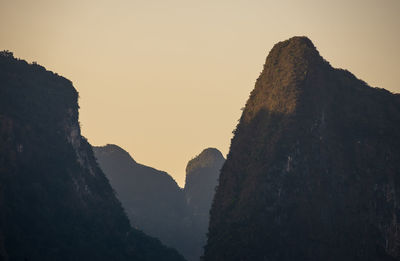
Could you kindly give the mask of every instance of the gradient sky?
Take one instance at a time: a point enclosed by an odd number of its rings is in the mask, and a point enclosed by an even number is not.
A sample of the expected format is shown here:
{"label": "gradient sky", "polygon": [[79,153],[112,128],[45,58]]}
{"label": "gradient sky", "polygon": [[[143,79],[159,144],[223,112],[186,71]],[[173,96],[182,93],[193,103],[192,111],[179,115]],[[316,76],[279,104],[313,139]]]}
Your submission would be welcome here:
{"label": "gradient sky", "polygon": [[14,52],[15,56],[31,62],[36,61],[47,68],[71,80],[80,94],[80,120],[83,134],[92,145],[117,144],[129,151],[136,161],[169,172],[182,187],[184,183],[186,162],[209,146],[219,148],[225,156],[229,149],[231,137],[245,103],[263,66],[266,56],[275,43],[297,35],[306,35],[314,42],[323,57],[334,66],[347,69],[371,85],[385,88],[394,92],[400,92],[398,76],[400,72],[400,0],[383,0],[333,1],[311,0],[305,1],[217,0],[187,1],[181,0],[87,0],[0,0],[0,50],[6,49]]}

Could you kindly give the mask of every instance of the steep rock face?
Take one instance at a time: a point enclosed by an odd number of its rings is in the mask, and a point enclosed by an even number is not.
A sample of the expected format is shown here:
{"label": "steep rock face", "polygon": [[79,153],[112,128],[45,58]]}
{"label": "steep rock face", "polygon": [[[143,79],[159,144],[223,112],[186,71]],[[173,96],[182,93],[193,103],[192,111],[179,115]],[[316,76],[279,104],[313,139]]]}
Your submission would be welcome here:
{"label": "steep rock face", "polygon": [[36,64],[31,65],[22,60],[17,60],[8,52],[0,52],[0,260],[166,260],[184,260],[178,253],[161,245],[159,241],[131,228],[128,220],[105,176],[96,163],[91,147],[81,135],[78,120],[78,94],[70,81],[51,72]]}
{"label": "steep rock face", "polygon": [[132,225],[150,235],[158,238],[166,245],[177,248],[183,255],[190,256],[191,224],[185,201],[183,192],[172,177],[165,172],[139,164],[124,150],[118,146],[109,144],[101,147],[94,147],[95,155],[100,166],[106,175],[122,204],[130,220]]}
{"label": "steep rock face", "polygon": [[192,216],[192,223],[193,229],[192,236],[196,243],[197,247],[195,255],[197,259],[202,255],[204,246],[206,242],[206,236],[209,219],[209,213],[217,184],[220,170],[225,160],[220,151],[214,148],[207,148],[194,158],[188,162],[186,169],[186,178],[184,190],[186,201]]}
{"label": "steep rock face", "polygon": [[205,249],[204,260],[374,260],[400,260],[399,206],[400,172],[400,103],[398,96],[382,89],[372,88],[347,71],[333,68],[320,55],[310,40],[304,37],[296,37],[276,44],[268,56],[263,70],[247,102],[234,136],[227,160],[221,171],[218,188],[212,205],[207,245]]}

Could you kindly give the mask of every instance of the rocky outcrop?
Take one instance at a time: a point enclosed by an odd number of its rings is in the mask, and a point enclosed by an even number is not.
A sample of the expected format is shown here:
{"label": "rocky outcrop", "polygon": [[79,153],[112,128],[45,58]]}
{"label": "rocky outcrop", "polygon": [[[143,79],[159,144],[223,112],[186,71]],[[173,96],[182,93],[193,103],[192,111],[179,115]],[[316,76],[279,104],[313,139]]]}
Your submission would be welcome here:
{"label": "rocky outcrop", "polygon": [[372,88],[346,70],[334,69],[321,57],[311,41],[305,37],[296,37],[276,44],[269,54],[261,74],[247,102],[234,136],[227,159],[221,171],[218,188],[212,205],[208,238],[204,256],[205,261],[230,260],[400,260],[399,207],[400,193],[400,104],[398,96],[380,88]]}

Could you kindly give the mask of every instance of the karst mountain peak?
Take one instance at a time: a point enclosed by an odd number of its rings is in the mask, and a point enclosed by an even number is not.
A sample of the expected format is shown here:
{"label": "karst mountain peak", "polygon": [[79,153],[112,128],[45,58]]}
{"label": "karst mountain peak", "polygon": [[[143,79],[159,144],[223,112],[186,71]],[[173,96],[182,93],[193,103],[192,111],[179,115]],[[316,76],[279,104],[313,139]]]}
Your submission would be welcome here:
{"label": "karst mountain peak", "polygon": [[399,237],[397,231],[399,172],[399,146],[400,106],[398,95],[383,89],[371,87],[346,70],[334,68],[322,58],[310,40],[304,37],[294,37],[274,45],[267,58],[264,67],[247,102],[231,143],[229,154],[221,170],[217,189],[210,213],[208,240],[204,255],[204,261],[232,260],[398,260],[400,255]]}
{"label": "karst mountain peak", "polygon": [[[262,71],[246,105],[243,116],[243,120],[250,121],[260,111],[265,110],[281,114],[290,114],[296,111],[296,107],[303,94],[309,86],[305,83],[312,77],[324,70],[332,69],[328,62],[323,59],[310,39],[304,36],[296,36],[286,40],[275,44],[268,55]],[[320,86],[314,86],[317,92],[320,92]]]}

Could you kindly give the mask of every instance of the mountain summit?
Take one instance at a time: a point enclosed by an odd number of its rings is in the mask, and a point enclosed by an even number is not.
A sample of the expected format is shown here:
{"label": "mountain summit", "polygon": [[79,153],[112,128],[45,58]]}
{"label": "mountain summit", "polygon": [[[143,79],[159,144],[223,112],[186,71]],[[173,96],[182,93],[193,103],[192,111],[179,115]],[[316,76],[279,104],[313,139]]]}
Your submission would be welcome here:
{"label": "mountain summit", "polygon": [[219,175],[219,172],[225,160],[222,154],[218,149],[212,148],[207,148],[194,158],[188,162],[186,169],[185,189],[184,187],[187,202],[193,209],[195,213],[200,212],[206,215],[208,221],[208,214]]}
{"label": "mountain summit", "polygon": [[204,256],[204,261],[225,260],[300,260],[400,260],[399,210],[400,188],[400,103],[399,96],[382,89],[370,87],[346,70],[332,68],[320,55],[310,40],[305,37],[294,37],[275,45],[269,54],[263,69],[247,102],[231,143],[230,151],[221,172],[218,186],[211,210],[208,239]]}
{"label": "mountain summit", "polygon": [[245,108],[243,115],[245,121],[248,122],[261,110],[267,110],[271,112],[281,113],[285,114],[292,113],[296,107],[299,96],[306,86],[302,84],[310,73],[315,69],[322,68],[329,66],[319,54],[311,41],[305,37],[294,37],[289,40],[276,44],[269,54],[262,73],[256,82],[256,86],[252,92]]}

